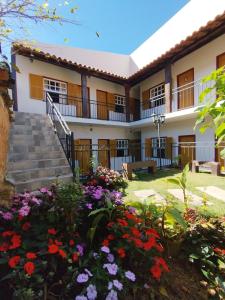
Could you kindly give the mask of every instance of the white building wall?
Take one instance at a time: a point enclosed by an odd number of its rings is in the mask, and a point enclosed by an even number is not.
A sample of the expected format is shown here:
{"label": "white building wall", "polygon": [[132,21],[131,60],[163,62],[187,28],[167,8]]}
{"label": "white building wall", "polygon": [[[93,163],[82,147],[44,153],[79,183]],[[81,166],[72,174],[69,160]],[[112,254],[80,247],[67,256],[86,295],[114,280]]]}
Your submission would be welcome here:
{"label": "white building wall", "polygon": [[[173,150],[173,157],[178,156],[178,148],[179,136],[191,135],[195,135],[196,141],[196,160],[211,161],[215,160],[215,149],[214,144],[215,140],[214,131],[211,129],[209,129],[203,134],[200,133],[198,128],[194,129],[196,119],[189,119],[183,121],[167,123],[161,126],[160,133],[160,137],[172,137],[174,145]],[[152,126],[148,128],[142,128],[141,133],[141,139],[143,146],[146,138],[150,138],[157,137],[157,132],[156,127]],[[145,158],[144,148],[142,154]]]}
{"label": "white building wall", "polygon": [[[81,85],[81,79],[80,74],[74,71],[64,68],[43,62],[35,60],[31,61],[30,59],[20,55],[16,55],[16,64],[21,72],[16,74],[17,86],[17,91],[18,111],[45,114],[46,112],[46,103],[39,100],[31,99],[30,96],[29,75],[30,73],[35,74],[62,81],[69,82]],[[125,95],[124,87],[118,84],[97,78],[92,77],[88,77],[87,81],[87,85],[90,89],[90,98],[94,103],[96,100],[96,91],[97,89],[116,94]],[[91,110],[97,108],[92,104]]]}

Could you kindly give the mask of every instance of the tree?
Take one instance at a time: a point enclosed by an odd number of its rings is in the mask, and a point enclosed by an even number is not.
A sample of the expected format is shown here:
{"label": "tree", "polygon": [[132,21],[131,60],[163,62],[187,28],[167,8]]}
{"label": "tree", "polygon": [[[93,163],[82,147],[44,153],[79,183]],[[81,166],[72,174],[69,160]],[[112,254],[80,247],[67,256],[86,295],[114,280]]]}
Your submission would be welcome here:
{"label": "tree", "polygon": [[[208,83],[212,83],[210,87],[208,87],[201,93],[200,98],[200,102],[204,104],[198,111],[198,115],[197,120],[195,126],[200,125],[200,132],[204,133],[208,128],[213,128],[215,132],[215,135],[217,139],[217,145],[219,145],[225,141],[225,66],[214,71],[208,76],[205,77],[202,82],[207,84]],[[225,149],[221,151],[221,156],[225,158]],[[215,99],[212,99],[211,96],[213,94],[215,95]]]}
{"label": "tree", "polygon": [[28,30],[28,23],[31,22],[37,24],[43,22],[54,22],[59,24],[68,23],[73,24],[77,24],[73,18],[66,18],[58,12],[63,9],[65,14],[70,13],[71,15],[75,13],[77,8],[73,6],[73,1],[63,1],[61,4],[60,1],[52,1],[58,4],[51,6],[50,1],[46,0],[39,1],[37,0],[0,0],[0,43],[10,42],[10,43],[20,36],[27,36]]}

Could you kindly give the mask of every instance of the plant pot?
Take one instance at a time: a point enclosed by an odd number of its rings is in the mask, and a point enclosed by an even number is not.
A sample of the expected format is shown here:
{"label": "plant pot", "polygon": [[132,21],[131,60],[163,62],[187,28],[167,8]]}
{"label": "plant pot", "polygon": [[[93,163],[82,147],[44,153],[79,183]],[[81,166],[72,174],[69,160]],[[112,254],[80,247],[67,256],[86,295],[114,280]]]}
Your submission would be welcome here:
{"label": "plant pot", "polygon": [[183,239],[179,239],[181,240],[167,240],[167,248],[168,256],[175,257],[177,257],[179,255],[183,241]]}
{"label": "plant pot", "polygon": [[8,81],[9,79],[9,71],[5,69],[0,69],[0,80],[4,81]]}

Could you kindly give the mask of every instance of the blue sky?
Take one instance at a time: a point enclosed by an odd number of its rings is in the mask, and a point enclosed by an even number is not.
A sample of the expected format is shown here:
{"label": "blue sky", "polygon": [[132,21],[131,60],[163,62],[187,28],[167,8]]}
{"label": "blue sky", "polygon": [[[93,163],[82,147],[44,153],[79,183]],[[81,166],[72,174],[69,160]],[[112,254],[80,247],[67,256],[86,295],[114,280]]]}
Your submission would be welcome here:
{"label": "blue sky", "polygon": [[[77,26],[68,24],[62,26],[54,25],[29,25],[30,34],[28,39],[33,39],[49,43],[70,45],[71,46],[119,53],[128,54],[134,50],[172,16],[188,2],[188,0],[141,0],[137,1],[131,0],[78,0],[74,2],[78,8],[77,13],[73,16],[79,24]],[[63,12],[65,17],[70,17],[72,16]],[[96,37],[96,31],[100,33],[100,37]],[[64,42],[65,37],[70,41]]]}

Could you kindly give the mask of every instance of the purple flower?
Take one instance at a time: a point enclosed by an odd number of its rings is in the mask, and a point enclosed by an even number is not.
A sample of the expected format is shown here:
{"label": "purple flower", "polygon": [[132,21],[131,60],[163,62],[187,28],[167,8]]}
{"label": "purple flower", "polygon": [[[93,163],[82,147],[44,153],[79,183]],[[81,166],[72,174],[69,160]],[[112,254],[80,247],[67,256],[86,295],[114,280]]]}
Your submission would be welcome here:
{"label": "purple flower", "polygon": [[35,198],[37,197],[32,197],[31,202],[39,206],[40,206],[40,205],[42,202],[42,200],[40,199]]}
{"label": "purple flower", "polygon": [[92,205],[93,204],[89,203],[85,205],[87,206],[86,207],[91,210],[92,209]]}
{"label": "purple flower", "polygon": [[106,300],[118,300],[117,292],[113,290],[111,290],[108,294],[106,298]]}
{"label": "purple flower", "polygon": [[78,244],[77,246],[76,246],[81,257],[82,255],[83,257],[84,251],[84,247],[83,246]]}
{"label": "purple flower", "polygon": [[108,290],[111,290],[113,288],[113,284],[114,283],[110,282],[108,284]]}
{"label": "purple flower", "polygon": [[126,271],[125,274],[126,278],[129,279],[129,280],[134,282],[136,279],[136,277],[134,273],[130,271]]}
{"label": "purple flower", "polygon": [[109,264],[105,264],[104,263],[103,268],[106,268],[108,270],[109,274],[114,275],[116,275],[118,270],[118,266],[114,263],[114,264],[107,263]]}
{"label": "purple flower", "polygon": [[131,214],[133,214],[137,211],[136,210],[134,207],[130,206],[129,205],[128,210]]}
{"label": "purple flower", "polygon": [[30,211],[30,207],[28,206],[23,206],[23,207],[19,209],[19,215],[23,217],[26,216],[28,216]]}
{"label": "purple flower", "polygon": [[77,280],[78,283],[84,283],[88,281],[89,277],[87,274],[83,273],[82,273],[78,275]]}
{"label": "purple flower", "polygon": [[1,215],[2,213],[2,218],[5,220],[12,220],[13,218],[13,214],[10,212],[2,212]]}
{"label": "purple flower", "polygon": [[76,296],[75,300],[87,300],[89,299],[85,296],[83,295],[79,295],[77,296]]}
{"label": "purple flower", "polygon": [[40,192],[43,193],[47,193],[48,192],[48,188],[44,187],[40,189]]}
{"label": "purple flower", "polygon": [[87,296],[89,300],[95,300],[97,297],[97,291],[95,286],[91,284],[87,287]]}
{"label": "purple flower", "polygon": [[108,254],[109,252],[110,254],[110,250],[107,246],[103,246],[102,248],[101,246],[101,251]]}
{"label": "purple flower", "polygon": [[110,253],[109,255],[108,253],[107,260],[111,263],[115,262],[114,261],[114,255]]}
{"label": "purple flower", "polygon": [[94,252],[93,255],[93,256],[96,260],[99,256],[98,253]]}
{"label": "purple flower", "polygon": [[89,270],[85,268],[85,271],[91,278],[93,275]]}
{"label": "purple flower", "polygon": [[94,199],[99,200],[101,199],[103,194],[102,187],[97,187],[97,188],[93,194]]}
{"label": "purple flower", "polygon": [[117,280],[113,280],[113,284],[117,289],[121,291],[123,288],[123,284]]}

